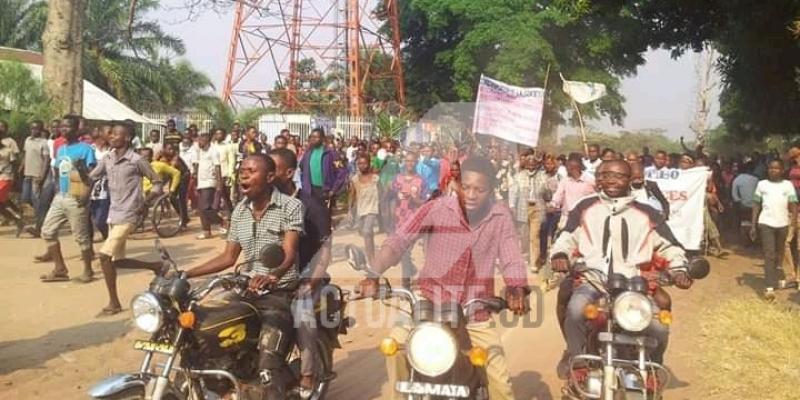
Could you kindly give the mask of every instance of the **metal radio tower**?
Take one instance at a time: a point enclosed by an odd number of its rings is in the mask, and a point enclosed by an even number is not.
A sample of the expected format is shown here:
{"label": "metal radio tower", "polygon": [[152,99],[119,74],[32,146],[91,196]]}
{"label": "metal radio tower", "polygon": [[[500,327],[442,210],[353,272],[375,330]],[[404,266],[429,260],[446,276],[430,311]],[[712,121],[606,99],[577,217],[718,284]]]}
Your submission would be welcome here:
{"label": "metal radio tower", "polygon": [[222,98],[232,106],[253,105],[267,107],[279,107],[285,111],[307,112],[324,107],[356,117],[362,116],[366,106],[385,99],[372,98],[370,93],[393,87],[393,100],[401,106],[405,104],[404,82],[400,54],[400,41],[398,0],[237,0]]}

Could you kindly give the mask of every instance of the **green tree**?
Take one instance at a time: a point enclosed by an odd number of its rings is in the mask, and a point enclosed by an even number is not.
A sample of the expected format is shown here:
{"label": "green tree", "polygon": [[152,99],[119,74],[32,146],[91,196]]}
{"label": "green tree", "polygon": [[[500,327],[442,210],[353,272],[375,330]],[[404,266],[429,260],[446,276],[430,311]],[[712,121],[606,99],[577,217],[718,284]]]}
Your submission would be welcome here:
{"label": "green tree", "polygon": [[[134,108],[170,112],[193,106],[198,97],[207,94],[212,85],[209,78],[184,61],[172,62],[172,58],[184,54],[185,48],[181,40],[165,33],[157,23],[146,20],[142,17],[156,10],[159,4],[158,0],[138,0],[135,12],[131,20],[129,0],[88,0],[83,25],[83,77]],[[39,39],[42,35],[47,14],[47,3],[18,0],[0,0],[0,9],[4,9],[0,21],[7,19],[3,2],[8,2],[10,12],[8,17],[24,21],[6,35],[5,22],[0,23],[0,45],[36,50],[42,47]]]}
{"label": "green tree", "polygon": [[8,121],[11,135],[19,139],[26,134],[29,121],[37,118],[47,122],[55,115],[56,111],[44,91],[42,82],[33,76],[32,72],[20,62],[0,61],[0,118]]}
{"label": "green tree", "polygon": [[0,46],[36,50],[41,50],[41,37],[47,16],[47,1],[25,0],[0,0],[0,42]]}
{"label": "green tree", "polygon": [[[682,151],[679,142],[665,136],[665,130],[661,129],[644,129],[646,130],[626,131],[622,131],[618,134],[610,134],[598,132],[589,132],[587,135],[588,142],[599,145],[601,149],[610,148],[616,151],[625,153],[633,151],[641,154],[644,147],[648,147],[652,155],[658,150],[663,150],[669,153]],[[578,134],[574,134],[563,137],[560,144],[554,148],[557,152],[565,154],[572,152],[583,152],[582,137]]]}
{"label": "green tree", "polygon": [[556,125],[575,121],[569,100],[561,90],[559,72],[569,79],[604,83],[608,89],[608,95],[595,103],[580,106],[585,118],[609,117],[613,123],[620,124],[626,114],[622,105],[624,98],[619,92],[620,78],[635,73],[637,66],[644,62],[641,54],[647,47],[642,24],[634,18],[629,6],[619,2],[559,1],[541,1],[526,2],[511,0],[487,1],[436,0],[413,0],[404,2],[402,24],[406,44],[405,53],[410,107],[419,111],[441,101],[473,101],[479,77],[482,73],[512,84],[526,86],[543,86],[550,65],[543,129],[546,135],[553,132]]}
{"label": "green tree", "polygon": [[231,130],[235,122],[239,122],[242,127],[253,126],[257,126],[258,121],[261,116],[276,111],[275,109],[259,108],[254,108],[244,109],[238,112],[230,105],[217,97],[210,96],[206,96],[199,99],[196,103],[197,110],[210,116],[213,122],[214,127],[226,129],[227,131]]}
{"label": "green tree", "polygon": [[720,112],[728,132],[738,136],[765,137],[772,134],[789,135],[800,134],[800,91],[798,87],[798,66],[800,62],[796,20],[800,14],[800,0],[722,0],[700,1],[670,0],[635,0],[635,15],[648,28],[647,36],[652,45],[672,49],[675,56],[689,50],[700,51],[705,43],[711,43],[720,55],[718,67],[723,83],[720,99]]}

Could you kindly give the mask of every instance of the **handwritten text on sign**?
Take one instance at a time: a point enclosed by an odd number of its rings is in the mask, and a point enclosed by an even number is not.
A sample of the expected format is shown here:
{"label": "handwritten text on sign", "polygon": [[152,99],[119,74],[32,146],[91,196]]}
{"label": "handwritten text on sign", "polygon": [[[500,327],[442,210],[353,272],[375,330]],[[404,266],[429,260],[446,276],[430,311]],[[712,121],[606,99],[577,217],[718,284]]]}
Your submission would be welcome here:
{"label": "handwritten text on sign", "polygon": [[505,140],[530,146],[536,146],[539,135],[544,99],[544,90],[540,88],[528,88],[513,86],[481,75],[476,103],[473,130],[477,133],[491,135]]}

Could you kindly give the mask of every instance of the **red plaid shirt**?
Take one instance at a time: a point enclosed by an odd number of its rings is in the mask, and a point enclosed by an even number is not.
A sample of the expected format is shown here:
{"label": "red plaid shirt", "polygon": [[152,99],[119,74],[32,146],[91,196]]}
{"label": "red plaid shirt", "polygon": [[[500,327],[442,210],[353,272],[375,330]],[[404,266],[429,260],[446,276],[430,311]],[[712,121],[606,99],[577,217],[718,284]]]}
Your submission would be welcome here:
{"label": "red plaid shirt", "polygon": [[471,299],[494,296],[495,264],[499,267],[507,287],[522,287],[527,285],[527,276],[516,233],[509,209],[499,202],[494,203],[486,217],[475,226],[471,228],[460,208],[457,197],[441,197],[425,204],[408,220],[398,227],[397,232],[388,239],[384,245],[392,248],[397,257],[393,264],[397,263],[405,252],[410,250],[414,242],[422,235],[426,238],[425,263],[419,274],[418,282],[423,295],[435,303],[457,301],[462,304]]}

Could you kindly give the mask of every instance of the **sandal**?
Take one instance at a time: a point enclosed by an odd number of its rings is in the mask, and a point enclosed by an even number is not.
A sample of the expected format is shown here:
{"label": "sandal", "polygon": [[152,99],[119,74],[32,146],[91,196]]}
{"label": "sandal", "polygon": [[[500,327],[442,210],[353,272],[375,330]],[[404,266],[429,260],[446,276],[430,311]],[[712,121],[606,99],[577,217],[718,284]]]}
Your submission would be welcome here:
{"label": "sandal", "polygon": [[92,275],[88,275],[84,274],[75,279],[75,281],[79,283],[89,283],[95,280],[94,276]]}
{"label": "sandal", "polygon": [[105,307],[95,316],[98,317],[103,317],[116,315],[122,311],[122,307]]}
{"label": "sandal", "polygon": [[68,273],[52,271],[48,273],[40,276],[40,280],[43,282],[62,282],[70,280]]}
{"label": "sandal", "polygon": [[37,263],[48,263],[53,261],[52,256],[48,253],[47,253],[43,255],[34,256],[34,262]]}
{"label": "sandal", "polygon": [[209,239],[213,237],[213,235],[207,235],[206,233],[202,233],[195,238],[198,240],[204,240]]}

